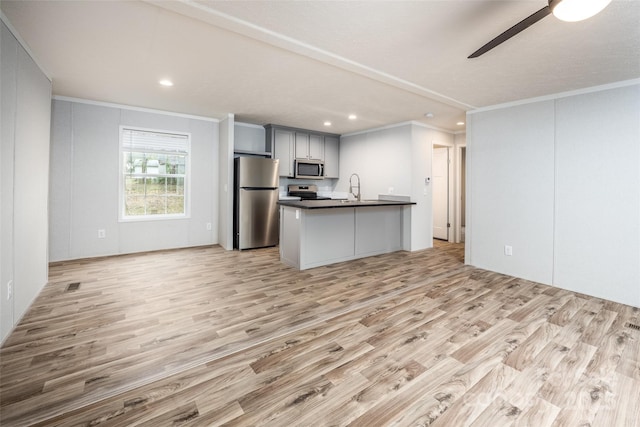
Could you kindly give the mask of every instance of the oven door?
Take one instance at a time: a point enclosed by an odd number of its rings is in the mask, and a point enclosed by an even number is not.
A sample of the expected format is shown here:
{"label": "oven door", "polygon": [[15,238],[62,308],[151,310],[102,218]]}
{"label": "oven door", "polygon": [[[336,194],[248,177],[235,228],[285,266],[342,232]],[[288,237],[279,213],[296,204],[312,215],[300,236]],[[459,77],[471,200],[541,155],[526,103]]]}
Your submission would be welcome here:
{"label": "oven door", "polygon": [[295,160],[295,178],[310,179],[324,179],[324,164],[322,161],[304,160]]}

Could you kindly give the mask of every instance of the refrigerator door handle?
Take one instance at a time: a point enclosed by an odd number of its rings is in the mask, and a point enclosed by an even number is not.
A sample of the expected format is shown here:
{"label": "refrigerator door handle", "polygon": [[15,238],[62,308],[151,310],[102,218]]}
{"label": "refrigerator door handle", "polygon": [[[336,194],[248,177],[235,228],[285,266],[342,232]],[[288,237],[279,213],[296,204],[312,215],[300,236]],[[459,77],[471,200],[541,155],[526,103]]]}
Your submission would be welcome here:
{"label": "refrigerator door handle", "polygon": [[255,191],[263,190],[267,191],[271,191],[275,189],[278,189],[278,187],[240,187],[240,189]]}

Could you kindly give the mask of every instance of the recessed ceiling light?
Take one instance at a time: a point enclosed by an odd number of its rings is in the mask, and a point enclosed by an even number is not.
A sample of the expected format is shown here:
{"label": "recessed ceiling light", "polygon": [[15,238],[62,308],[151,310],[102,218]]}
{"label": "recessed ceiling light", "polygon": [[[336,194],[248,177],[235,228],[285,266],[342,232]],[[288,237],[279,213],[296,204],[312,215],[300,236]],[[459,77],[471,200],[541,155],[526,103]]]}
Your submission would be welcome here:
{"label": "recessed ceiling light", "polygon": [[170,87],[173,86],[173,82],[171,80],[167,79],[163,79],[159,81],[159,84],[166,87]]}
{"label": "recessed ceiling light", "polygon": [[356,120],[357,118],[358,117],[354,114],[351,114],[348,116],[349,120]]}
{"label": "recessed ceiling light", "polygon": [[460,126],[465,125],[465,123],[466,122],[460,121],[456,123],[459,127]]}
{"label": "recessed ceiling light", "polygon": [[434,114],[430,112],[427,113],[426,114],[425,112],[424,117],[429,118],[433,118],[434,116]]}
{"label": "recessed ceiling light", "polygon": [[332,123],[329,121],[325,121],[324,124],[324,126],[331,126]]}

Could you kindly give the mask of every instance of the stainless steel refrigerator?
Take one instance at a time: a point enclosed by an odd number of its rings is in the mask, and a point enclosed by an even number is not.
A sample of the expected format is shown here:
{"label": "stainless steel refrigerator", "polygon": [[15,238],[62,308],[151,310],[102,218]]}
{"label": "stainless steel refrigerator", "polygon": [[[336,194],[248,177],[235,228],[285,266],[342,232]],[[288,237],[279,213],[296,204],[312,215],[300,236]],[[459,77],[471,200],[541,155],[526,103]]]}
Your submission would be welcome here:
{"label": "stainless steel refrigerator", "polygon": [[278,244],[279,235],[278,198],[279,192],[278,159],[273,159],[254,157],[237,157],[234,162],[234,249],[247,249],[274,246]]}

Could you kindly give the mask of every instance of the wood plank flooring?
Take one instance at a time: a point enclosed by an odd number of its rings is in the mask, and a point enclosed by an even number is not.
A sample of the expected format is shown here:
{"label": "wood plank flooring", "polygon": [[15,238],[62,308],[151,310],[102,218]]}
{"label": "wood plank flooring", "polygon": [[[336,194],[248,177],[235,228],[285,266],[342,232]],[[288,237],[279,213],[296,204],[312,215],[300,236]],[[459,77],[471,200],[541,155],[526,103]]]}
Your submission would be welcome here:
{"label": "wood plank flooring", "polygon": [[640,324],[639,309],[463,265],[463,245],[437,243],[436,248],[412,253],[400,252],[298,272],[279,263],[277,249],[231,252],[212,246],[57,263],[50,266],[50,282],[0,350],[0,421],[1,425],[216,426],[537,426],[640,426],[640,332],[628,324]]}

